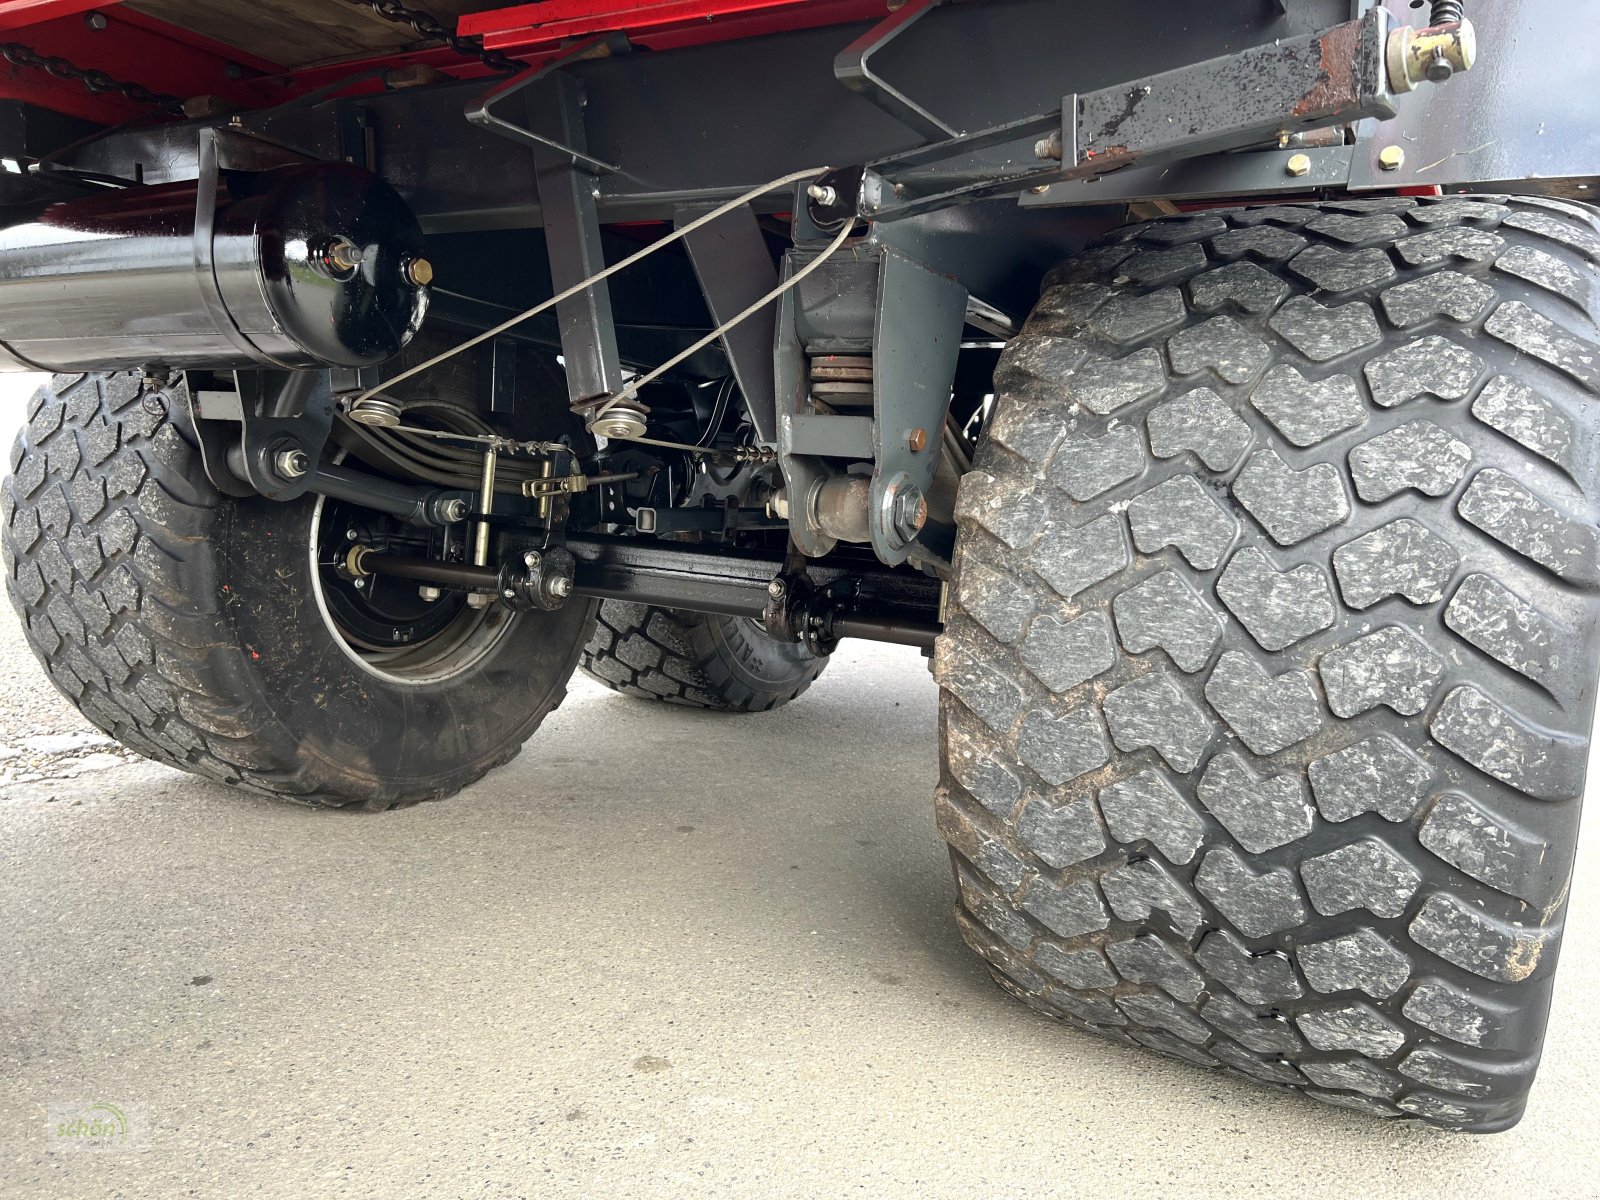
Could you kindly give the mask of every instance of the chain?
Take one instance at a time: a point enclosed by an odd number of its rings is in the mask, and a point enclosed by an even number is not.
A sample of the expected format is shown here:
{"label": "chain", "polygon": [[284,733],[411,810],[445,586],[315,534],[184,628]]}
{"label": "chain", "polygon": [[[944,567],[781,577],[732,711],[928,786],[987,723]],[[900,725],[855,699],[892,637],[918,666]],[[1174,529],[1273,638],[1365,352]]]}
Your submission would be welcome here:
{"label": "chain", "polygon": [[81,81],[88,92],[95,94],[118,93],[134,103],[156,105],[162,108],[179,108],[182,102],[179,97],[154,92],[139,83],[117,80],[99,70],[81,68],[62,57],[41,55],[27,45],[13,42],[0,43],[0,56],[14,66],[44,71],[57,79]]}
{"label": "chain", "polygon": [[421,39],[442,41],[461,56],[477,59],[494,71],[513,74],[522,69],[522,65],[499,51],[486,49],[480,37],[457,35],[427,12],[406,7],[396,0],[348,0],[354,4],[369,8],[379,16],[391,22],[408,25]]}

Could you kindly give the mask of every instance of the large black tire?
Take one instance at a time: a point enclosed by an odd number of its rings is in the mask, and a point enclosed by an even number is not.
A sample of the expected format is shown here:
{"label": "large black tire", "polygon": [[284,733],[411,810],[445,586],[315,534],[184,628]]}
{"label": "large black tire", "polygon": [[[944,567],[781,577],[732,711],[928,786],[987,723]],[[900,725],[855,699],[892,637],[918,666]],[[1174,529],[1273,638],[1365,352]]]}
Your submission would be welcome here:
{"label": "large black tire", "polygon": [[1383,1116],[1410,1114],[1444,1127],[1494,1132],[1519,1120],[1539,1058],[1572,865],[1595,694],[1600,358],[1594,313],[1600,226],[1589,208],[1541,199],[1373,199],[1213,212],[1125,228],[1059,268],[998,369],[993,421],[960,494],[956,580],[935,668],[943,690],[939,825],[953,848],[962,931],[1009,991],[1070,1024]]}
{"label": "large black tire", "polygon": [[594,633],[583,653],[581,665],[588,676],[624,695],[716,710],[746,712],[769,711],[796,698],[822,673],[828,658],[812,654],[803,644],[777,641],[749,620],[606,599],[601,605]]}
{"label": "large black tire", "polygon": [[309,539],[315,497],[285,503],[225,498],[207,481],[182,408],[142,389],[139,374],[58,376],[34,397],[4,485],[3,542],[9,592],[32,648],[55,684],[95,725],[140,754],[223,783],[311,802],[382,809],[450,794],[510,759],[560,698],[592,626],[593,604],[572,604],[555,613],[499,614],[500,630],[483,655],[446,678],[401,681],[363,667],[337,638],[319,610]]}

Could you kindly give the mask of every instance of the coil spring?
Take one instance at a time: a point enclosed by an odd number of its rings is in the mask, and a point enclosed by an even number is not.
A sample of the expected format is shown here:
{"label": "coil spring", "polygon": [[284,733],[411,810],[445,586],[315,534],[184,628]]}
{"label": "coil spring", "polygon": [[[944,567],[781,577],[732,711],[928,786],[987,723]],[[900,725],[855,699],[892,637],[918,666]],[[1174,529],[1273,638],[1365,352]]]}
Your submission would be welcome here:
{"label": "coil spring", "polygon": [[1464,5],[1463,0],[1432,0],[1430,15],[1430,25],[1435,27],[1446,24],[1460,23],[1464,18]]}

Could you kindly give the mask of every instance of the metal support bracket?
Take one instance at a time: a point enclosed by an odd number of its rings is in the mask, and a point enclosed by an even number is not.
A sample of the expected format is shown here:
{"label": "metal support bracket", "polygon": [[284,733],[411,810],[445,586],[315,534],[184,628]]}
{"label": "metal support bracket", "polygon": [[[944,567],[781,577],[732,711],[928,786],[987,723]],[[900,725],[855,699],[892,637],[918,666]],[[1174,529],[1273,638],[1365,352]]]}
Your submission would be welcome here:
{"label": "metal support bracket", "polygon": [[[802,553],[815,558],[834,549],[836,535],[869,542],[880,561],[894,566],[907,560],[926,519],[926,496],[933,482],[967,308],[967,291],[960,282],[929,269],[895,247],[869,238],[836,257],[785,296],[779,312],[776,351],[779,462],[784,475],[792,539]],[[871,361],[871,417],[842,411],[812,395],[810,359],[817,355],[845,355]],[[792,274],[814,251],[802,245],[785,259],[786,272]],[[851,507],[846,519],[821,516],[831,497]],[[870,480],[866,489],[841,487],[851,476]]]}
{"label": "metal support bracket", "polygon": [[590,155],[581,144],[573,144],[571,140],[550,137],[498,115],[493,108],[524,92],[580,60],[609,56],[630,49],[626,38],[618,33],[607,33],[581,42],[561,55],[497,83],[472,101],[465,109],[465,116],[471,123],[594,174],[617,174],[629,179],[634,178],[619,166]]}
{"label": "metal support bracket", "polygon": [[868,513],[873,547],[881,561],[892,566],[904,561],[927,516],[926,498],[936,469],[966,313],[967,291],[959,281],[937,274],[889,246],[880,248],[877,313],[873,335],[874,465]]}
{"label": "metal support bracket", "polygon": [[[605,267],[594,176],[566,152],[584,143],[582,85],[569,75],[557,75],[553,81],[556,86],[555,110],[566,144],[560,150],[537,144],[533,151],[552,285],[558,291],[591,277]],[[624,382],[608,285],[602,280],[556,306],[556,310],[570,400],[579,409],[620,391]]]}
{"label": "metal support bracket", "polygon": [[[275,500],[290,500],[307,492],[312,468],[319,462],[331,429],[334,410],[329,372],[325,371],[296,371],[284,377],[259,371],[235,372],[243,413],[238,455],[229,454],[229,467],[246,479],[258,493]],[[296,470],[284,469],[295,456],[303,456],[304,466]]]}
{"label": "metal support bracket", "polygon": [[[777,272],[753,210],[749,205],[733,210],[685,236],[684,243],[714,323],[724,323],[772,289],[778,282]],[[726,331],[721,340],[760,443],[774,445],[777,437],[773,349],[777,316],[770,305]],[[695,207],[683,207],[675,217],[679,228],[699,214]]]}
{"label": "metal support bracket", "polygon": [[281,501],[294,499],[307,491],[330,434],[334,411],[330,372],[324,371],[281,372],[252,370],[234,372],[235,390],[192,390],[182,380],[174,388],[188,404],[202,451],[202,462],[208,477],[223,493],[239,497],[259,495]]}
{"label": "metal support bracket", "polygon": [[870,65],[870,58],[945,0],[909,0],[843,50],[834,61],[834,75],[840,82],[926,139],[940,142],[962,132],[950,126],[873,72]]}
{"label": "metal support bracket", "polygon": [[1372,8],[1357,19],[1311,35],[1289,38],[1090,92],[1066,95],[1060,109],[943,140],[867,164],[857,214],[876,221],[893,221],[984,198],[1044,189],[1052,184],[1101,178],[1123,169],[1174,164],[1218,152],[1285,143],[1294,133],[1395,114],[1385,54],[1392,18],[1383,8]]}

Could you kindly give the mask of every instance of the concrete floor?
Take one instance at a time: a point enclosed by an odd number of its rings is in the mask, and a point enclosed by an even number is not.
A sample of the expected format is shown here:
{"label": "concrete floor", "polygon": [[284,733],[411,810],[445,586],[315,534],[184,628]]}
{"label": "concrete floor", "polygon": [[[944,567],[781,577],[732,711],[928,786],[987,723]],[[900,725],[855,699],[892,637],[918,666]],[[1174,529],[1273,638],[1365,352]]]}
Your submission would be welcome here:
{"label": "concrete floor", "polygon": [[[48,687],[7,614],[0,614],[0,742],[24,752],[0,761],[0,1193],[8,1197],[491,1196],[985,1196],[1476,1197],[1597,1195],[1600,1147],[1593,1135],[1600,1029],[1584,1009],[1600,982],[1595,835],[1581,864],[1545,1065],[1527,1120],[1510,1134],[1477,1139],[1375,1120],[1271,1092],[1063,1030],[998,992],[954,932],[948,866],[930,816],[935,769],[935,689],[915,652],[849,643],[810,693],[781,713],[732,719],[620,699],[584,679],[516,762],[451,801],[370,817],[260,801],[63,736],[85,728]],[[47,1143],[49,1106],[88,1099],[141,1108],[147,1153],[61,1153]]]}

